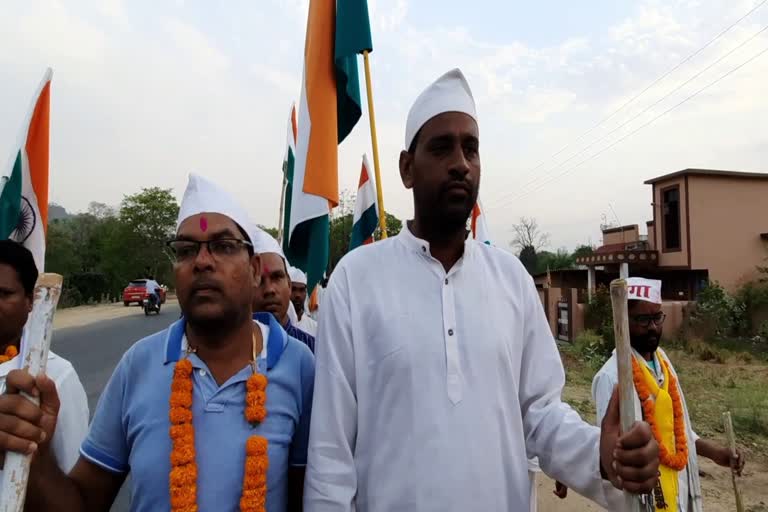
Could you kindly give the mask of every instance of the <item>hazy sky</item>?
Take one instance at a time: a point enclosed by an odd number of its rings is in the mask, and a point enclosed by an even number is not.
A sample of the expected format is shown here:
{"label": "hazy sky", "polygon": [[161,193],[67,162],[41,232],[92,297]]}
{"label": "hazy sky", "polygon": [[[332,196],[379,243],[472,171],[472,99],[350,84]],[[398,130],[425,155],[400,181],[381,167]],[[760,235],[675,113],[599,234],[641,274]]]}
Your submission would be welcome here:
{"label": "hazy sky", "polygon": [[[457,3],[438,0],[369,0],[374,46],[372,64],[386,209],[404,219],[412,214],[411,195],[402,187],[396,167],[408,108],[419,91],[443,72],[458,66],[466,72],[478,101],[483,169],[481,194],[495,243],[505,246],[512,237],[511,227],[521,215],[535,217],[552,238],[551,248],[600,241],[599,225],[604,214],[613,222],[644,224],[651,216],[649,178],[688,167],[765,171],[768,160],[768,54],[760,57],[593,160],[588,158],[768,47],[768,30],[633,120],[635,116],[768,25],[767,3],[625,108],[587,134],[583,134],[763,0],[624,0],[558,1],[478,0]],[[0,163],[12,151],[32,94],[47,65],[54,68],[52,98],[51,199],[72,211],[84,210],[92,200],[115,205],[126,195],[148,186],[171,187],[180,196],[189,170],[217,178],[246,204],[256,222],[276,226],[287,119],[291,101],[298,101],[308,0],[151,1],[95,0],[71,1],[26,0],[5,3],[0,24]],[[340,187],[356,189],[362,154],[371,150],[366,116],[340,148]]]}

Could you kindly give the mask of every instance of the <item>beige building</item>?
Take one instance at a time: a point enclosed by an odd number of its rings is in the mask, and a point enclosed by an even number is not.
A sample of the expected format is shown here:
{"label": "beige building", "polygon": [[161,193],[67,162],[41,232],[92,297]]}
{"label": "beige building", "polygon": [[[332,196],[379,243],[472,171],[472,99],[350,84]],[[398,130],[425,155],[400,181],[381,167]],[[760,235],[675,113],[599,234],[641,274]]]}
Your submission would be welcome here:
{"label": "beige building", "polygon": [[[758,277],[757,266],[768,266],[768,174],[700,169],[687,169],[645,181],[651,188],[652,220],[646,222],[646,234],[642,235],[638,224],[603,229],[603,244],[591,255],[577,259],[577,263],[585,269],[556,272],[534,277],[545,303],[558,302],[558,311],[547,311],[548,316],[558,318],[553,324],[555,335],[566,330],[570,339],[582,322],[574,318],[582,309],[578,303],[584,302],[597,284],[606,284],[620,276],[638,276],[663,280],[663,300],[684,303],[695,299],[699,291],[709,282],[717,282],[730,292],[734,292],[744,284]],[[552,294],[560,298],[553,301]]]}
{"label": "beige building", "polygon": [[768,251],[768,174],[696,169],[687,169],[645,181],[651,188],[652,220],[647,222],[647,236],[642,236],[637,225],[624,226],[603,231],[603,245],[591,256],[579,259],[578,263],[587,266],[592,277],[596,268],[603,268],[608,276],[618,275],[623,263],[629,274],[663,279],[665,287],[665,298],[671,300],[692,300],[707,282],[718,282],[731,293],[745,283],[757,278],[757,267],[766,264]]}

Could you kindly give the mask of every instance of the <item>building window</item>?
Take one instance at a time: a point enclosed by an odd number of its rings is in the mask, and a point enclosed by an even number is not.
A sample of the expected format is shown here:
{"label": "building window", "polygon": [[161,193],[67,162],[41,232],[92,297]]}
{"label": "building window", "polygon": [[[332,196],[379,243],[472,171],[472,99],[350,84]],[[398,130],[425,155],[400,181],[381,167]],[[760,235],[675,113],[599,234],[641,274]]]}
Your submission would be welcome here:
{"label": "building window", "polygon": [[670,251],[679,251],[681,248],[680,195],[680,190],[679,185],[661,190],[662,198],[663,230],[662,234],[663,238],[663,249],[665,252]]}

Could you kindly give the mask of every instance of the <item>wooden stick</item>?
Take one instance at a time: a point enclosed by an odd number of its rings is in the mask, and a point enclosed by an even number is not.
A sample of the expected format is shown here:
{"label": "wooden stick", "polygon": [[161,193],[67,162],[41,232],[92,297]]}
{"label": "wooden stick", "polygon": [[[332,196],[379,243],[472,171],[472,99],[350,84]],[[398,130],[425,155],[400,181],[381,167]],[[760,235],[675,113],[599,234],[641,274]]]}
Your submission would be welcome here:
{"label": "wooden stick", "polygon": [[[52,333],[53,318],[61,293],[63,278],[60,274],[40,274],[35,290],[34,304],[25,328],[21,346],[22,367],[34,376],[45,372]],[[31,456],[7,451],[5,459],[0,497],[0,512],[22,512],[24,508]],[[39,404],[39,400],[23,393],[23,396],[35,404]]]}
{"label": "wooden stick", "polygon": [[372,152],[377,193],[377,198],[379,213],[379,225],[381,233],[381,239],[387,238],[386,216],[383,198],[383,185],[381,179],[379,155],[373,98],[369,51],[365,50],[363,54],[369,114],[369,120],[372,144]]}
{"label": "wooden stick", "polygon": [[[619,388],[621,428],[623,433],[629,431],[636,420],[634,402],[634,385],[632,371],[632,352],[630,342],[628,315],[627,282],[623,279],[613,280],[610,286],[617,360]],[[626,509],[632,512],[640,512],[640,502],[638,497],[625,491]]]}
{"label": "wooden stick", "polygon": [[[728,412],[723,413],[723,419],[725,431],[733,457],[737,455],[735,435],[733,427],[731,414],[729,410]],[[736,502],[736,512],[744,512],[744,508],[741,494],[737,478],[736,472],[732,470],[731,473]]]}

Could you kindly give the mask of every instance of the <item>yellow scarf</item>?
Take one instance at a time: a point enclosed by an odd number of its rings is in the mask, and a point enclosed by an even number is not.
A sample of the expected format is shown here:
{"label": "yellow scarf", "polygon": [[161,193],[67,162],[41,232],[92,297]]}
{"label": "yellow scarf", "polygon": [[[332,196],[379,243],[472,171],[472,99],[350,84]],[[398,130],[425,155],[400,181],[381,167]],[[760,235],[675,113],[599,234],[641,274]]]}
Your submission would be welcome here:
{"label": "yellow scarf", "polygon": [[[642,372],[651,395],[655,397],[655,420],[664,444],[669,447],[675,447],[673,402],[668,390],[670,379],[669,371],[666,364],[660,361],[664,376],[663,387],[659,387],[657,380],[645,363],[640,365]],[[678,485],[678,471],[660,464],[659,469],[661,474],[660,481],[667,508],[663,509],[656,508],[657,511],[670,512],[677,510]]]}

